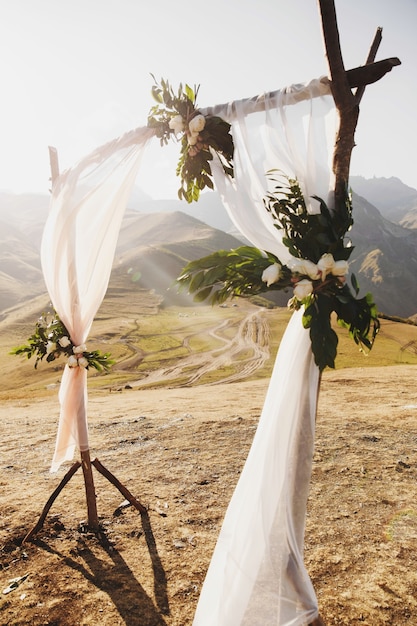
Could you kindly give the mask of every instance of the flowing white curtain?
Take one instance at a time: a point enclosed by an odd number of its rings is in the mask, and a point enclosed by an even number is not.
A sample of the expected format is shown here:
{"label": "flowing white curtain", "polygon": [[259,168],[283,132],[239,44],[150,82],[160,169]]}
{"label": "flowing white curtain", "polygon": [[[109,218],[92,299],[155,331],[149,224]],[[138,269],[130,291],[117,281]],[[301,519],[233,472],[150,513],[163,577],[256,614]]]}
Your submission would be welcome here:
{"label": "flowing white curtain", "polygon": [[282,234],[276,228],[263,203],[267,190],[274,186],[268,174],[271,170],[277,170],[284,174],[298,179],[310,212],[319,212],[318,201],[312,199],[313,195],[320,197],[332,207],[333,201],[334,178],[331,163],[336,132],[336,112],[328,81],[316,79],[307,84],[293,85],[268,95],[204,109],[205,113],[218,115],[231,123],[235,149],[234,155],[235,177],[231,179],[223,175],[219,160],[213,162],[216,186],[233,222],[239,231],[257,247],[275,254],[284,261],[290,257],[288,250],[282,243]]}
{"label": "flowing white curtain", "polygon": [[308,333],[303,331],[299,312],[292,317],[283,337],[254,441],[228,508],[197,607],[194,624],[200,626],[238,626],[305,625],[317,616],[317,603],[314,591],[303,563],[303,544],[306,503],[312,462],[318,371],[313,361]]}
{"label": "flowing white curtain", "polygon": [[[76,165],[59,176],[53,187],[49,213],[45,227],[41,247],[41,258],[43,273],[51,302],[68,330],[74,345],[85,343],[95,315],[101,303],[107,288],[121,222],[137,173],[145,146],[154,133],[145,127],[125,134],[120,138],[95,150]],[[82,367],[69,368],[66,364],[61,383],[59,395],[61,409],[56,444],[51,471],[56,471],[63,462],[72,459],[76,446],[80,450],[88,450],[86,369]]]}
{"label": "flowing white curtain", "polygon": [[[313,358],[308,330],[303,329],[300,310],[293,315],[282,339],[254,441],[228,508],[202,590],[194,619],[193,626],[304,626],[318,616],[317,599],[303,561],[305,517],[313,454],[315,420],[319,373]],[[311,212],[318,211],[318,202],[309,198],[315,194],[331,204],[333,184],[331,162],[337,122],[334,105],[327,83],[316,80],[305,86],[294,86],[267,97],[237,102],[210,111],[231,122],[235,146],[235,176],[233,180],[225,178],[220,167],[215,168],[216,185],[235,225],[255,246],[274,253],[284,262],[290,257],[282,242],[282,233],[277,230],[263,204],[263,198],[271,185],[266,174],[270,169],[278,169],[298,180]]]}

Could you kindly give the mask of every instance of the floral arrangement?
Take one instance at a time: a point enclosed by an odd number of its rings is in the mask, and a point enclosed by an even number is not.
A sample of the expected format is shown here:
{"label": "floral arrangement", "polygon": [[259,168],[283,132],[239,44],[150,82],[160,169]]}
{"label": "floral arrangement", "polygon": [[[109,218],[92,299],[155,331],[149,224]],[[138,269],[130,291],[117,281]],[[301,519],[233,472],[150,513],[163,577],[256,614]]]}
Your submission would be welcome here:
{"label": "floral arrangement", "polygon": [[210,163],[213,159],[213,152],[216,153],[226,174],[233,177],[233,156],[234,148],[229,124],[218,116],[203,116],[196,106],[198,87],[184,86],[180,85],[176,94],[168,82],[162,78],[160,85],[153,76],[155,84],[152,88],[152,95],[157,104],[152,107],[148,116],[148,127],[155,129],[157,136],[160,140],[161,145],[166,145],[170,139],[181,141],[181,152],[177,167],[176,173],[181,179],[181,185],[178,191],[179,198],[184,199],[189,203],[198,200],[200,191],[207,187],[213,189],[212,171]]}
{"label": "floral arrangement", "polygon": [[303,324],[309,331],[315,361],[321,372],[326,366],[334,368],[337,351],[338,337],[331,324],[331,316],[335,314],[339,325],[348,329],[350,335],[363,351],[371,349],[380,325],[376,308],[370,293],[358,299],[359,288],[355,276],[350,277],[353,293],[347,283],[348,263],[353,247],[345,235],[353,224],[351,199],[348,193],[343,210],[332,214],[322,199],[316,198],[320,203],[320,213],[309,214],[297,180],[286,178],[284,184],[278,181],[274,191],[268,194],[264,200],[265,207],[271,214],[276,226],[284,232],[283,242],[291,253],[291,260],[284,265],[275,255],[245,246],[229,251],[223,250],[188,264],[177,279],[180,289],[187,288],[197,301],[208,300],[213,303],[220,303],[232,296],[251,296],[274,290],[293,290],[288,305],[291,309],[303,309]]}
{"label": "floral arrangement", "polygon": [[14,348],[10,353],[17,355],[26,354],[28,359],[36,354],[36,359],[34,367],[37,368],[38,363],[45,358],[47,362],[51,362],[59,358],[61,355],[67,357],[67,364],[70,368],[81,367],[87,369],[92,367],[99,371],[105,370],[109,369],[114,362],[110,357],[109,353],[102,354],[98,351],[88,351],[85,344],[75,346],[71,339],[68,331],[56,312],[52,314],[42,314],[36,324],[35,331],[29,338],[27,344]]}

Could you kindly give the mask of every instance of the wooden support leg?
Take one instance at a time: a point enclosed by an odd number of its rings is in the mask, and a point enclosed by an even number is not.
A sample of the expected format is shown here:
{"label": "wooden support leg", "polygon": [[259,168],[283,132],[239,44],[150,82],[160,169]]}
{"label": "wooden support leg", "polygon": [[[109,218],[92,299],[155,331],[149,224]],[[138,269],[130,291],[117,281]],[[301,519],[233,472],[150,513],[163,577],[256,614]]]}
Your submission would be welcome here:
{"label": "wooden support leg", "polygon": [[37,523],[31,531],[24,537],[23,542],[30,540],[43,526],[46,517],[51,506],[62,490],[76,472],[81,466],[81,463],[78,461],[74,463],[65,475],[58,486],[51,495],[47,502]]}
{"label": "wooden support leg", "polygon": [[106,468],[105,468],[97,458],[92,461],[92,465],[110,482],[119,490],[126,499],[141,513],[147,512],[146,507],[140,503],[118,479]]}
{"label": "wooden support leg", "polygon": [[84,476],[88,516],[88,525],[89,529],[96,533],[99,529],[99,525],[95,490],[89,450],[81,451],[81,459]]}
{"label": "wooden support leg", "polygon": [[91,461],[89,451],[81,451],[81,462],[78,461],[72,465],[48,500],[37,523],[29,533],[24,537],[22,543],[31,540],[43,526],[46,517],[53,503],[65,486],[80,467],[83,469],[88,515],[88,526],[91,531],[96,532],[100,530],[97,511],[97,507],[92,468],[93,465],[109,482],[113,484],[128,501],[142,514],[147,513],[147,508],[139,502],[121,482],[106,468],[101,463],[98,459]]}

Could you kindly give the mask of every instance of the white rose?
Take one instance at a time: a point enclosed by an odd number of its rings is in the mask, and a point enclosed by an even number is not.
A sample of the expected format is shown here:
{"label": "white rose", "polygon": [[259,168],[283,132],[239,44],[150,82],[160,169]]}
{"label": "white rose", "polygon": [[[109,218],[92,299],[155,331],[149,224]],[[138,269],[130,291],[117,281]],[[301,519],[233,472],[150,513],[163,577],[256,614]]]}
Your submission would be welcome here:
{"label": "white rose", "polygon": [[57,346],[55,342],[49,341],[48,340],[46,347],[46,354],[48,355],[56,351],[57,350]]}
{"label": "white rose", "polygon": [[313,293],[313,285],[311,281],[307,279],[303,279],[295,284],[294,289],[294,295],[298,300],[302,300]]}
{"label": "white rose", "polygon": [[309,260],[297,258],[293,258],[288,262],[288,266],[291,271],[302,275],[306,275],[313,280],[317,280],[320,276],[319,270],[316,264]]}
{"label": "white rose", "polygon": [[170,119],[169,124],[169,128],[174,131],[175,134],[177,134],[184,131],[185,127],[184,125],[184,121],[181,115],[177,115]]}
{"label": "white rose", "polygon": [[198,135],[194,135],[192,134],[193,135],[188,135],[188,145],[192,146],[196,145],[198,139]]}
{"label": "white rose", "polygon": [[85,344],[82,344],[78,346],[74,346],[73,351],[74,354],[81,354],[87,350],[85,349],[87,349]]}
{"label": "white rose", "polygon": [[332,254],[327,253],[322,255],[322,256],[318,262],[317,266],[321,273],[321,278],[323,282],[328,274],[332,273],[335,263],[334,259]]}
{"label": "white rose", "polygon": [[190,131],[192,135],[197,134],[203,130],[205,126],[206,121],[204,116],[201,114],[197,115],[191,119],[188,125]]}
{"label": "white rose", "polygon": [[262,281],[267,283],[268,288],[272,284],[278,282],[281,276],[281,266],[279,263],[275,263],[269,266],[263,271],[262,276]]}
{"label": "white rose", "polygon": [[87,368],[89,364],[88,360],[84,357],[80,357],[78,360],[78,365],[82,367]]}
{"label": "white rose", "polygon": [[71,355],[68,359],[67,363],[70,368],[77,367],[78,365],[78,359],[73,355]]}
{"label": "white rose", "polygon": [[341,260],[339,261],[335,261],[333,268],[331,273],[335,276],[345,276],[348,272],[348,267],[349,269],[348,262],[345,260]]}
{"label": "white rose", "polygon": [[59,340],[58,342],[61,347],[64,348],[68,347],[71,343],[70,339],[66,336],[62,336]]}

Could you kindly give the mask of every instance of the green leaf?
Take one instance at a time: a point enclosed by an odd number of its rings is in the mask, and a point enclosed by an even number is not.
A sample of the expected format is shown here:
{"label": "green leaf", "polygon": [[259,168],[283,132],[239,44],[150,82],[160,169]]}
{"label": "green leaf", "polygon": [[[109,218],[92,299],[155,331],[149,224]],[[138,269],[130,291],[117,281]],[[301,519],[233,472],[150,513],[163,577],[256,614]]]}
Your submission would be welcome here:
{"label": "green leaf", "polygon": [[[245,258],[254,259],[265,258],[265,254],[260,250],[258,248],[247,246],[240,246],[239,248],[235,249],[235,253],[240,256]],[[275,261],[278,260],[274,256]]]}
{"label": "green leaf", "polygon": [[155,101],[162,104],[163,103],[163,99],[161,91],[155,87],[153,87],[151,92],[153,97]]}
{"label": "green leaf", "polygon": [[219,266],[211,268],[204,273],[203,281],[202,281],[201,285],[207,286],[216,284],[221,282],[224,272],[223,267]]}
{"label": "green leaf", "polygon": [[315,363],[322,372],[326,367],[335,368],[335,360],[337,353],[337,349],[338,339],[337,335],[331,327],[330,318],[325,315],[318,315],[320,314],[312,316],[310,327],[310,336]]}
{"label": "green leaf", "polygon": [[212,291],[212,287],[211,286],[203,289],[196,293],[193,299],[197,302],[202,302],[208,298]]}
{"label": "green leaf", "polygon": [[353,273],[351,276],[351,283],[354,290],[356,294],[356,296],[359,292],[359,285],[357,281],[356,277]]}
{"label": "green leaf", "polygon": [[195,102],[195,94],[192,88],[187,84],[185,86],[185,93],[189,100],[193,103]]}
{"label": "green leaf", "polygon": [[205,275],[203,271],[200,271],[193,275],[193,276],[189,284],[189,292],[192,293],[198,290],[203,282],[204,281],[204,277]]}

